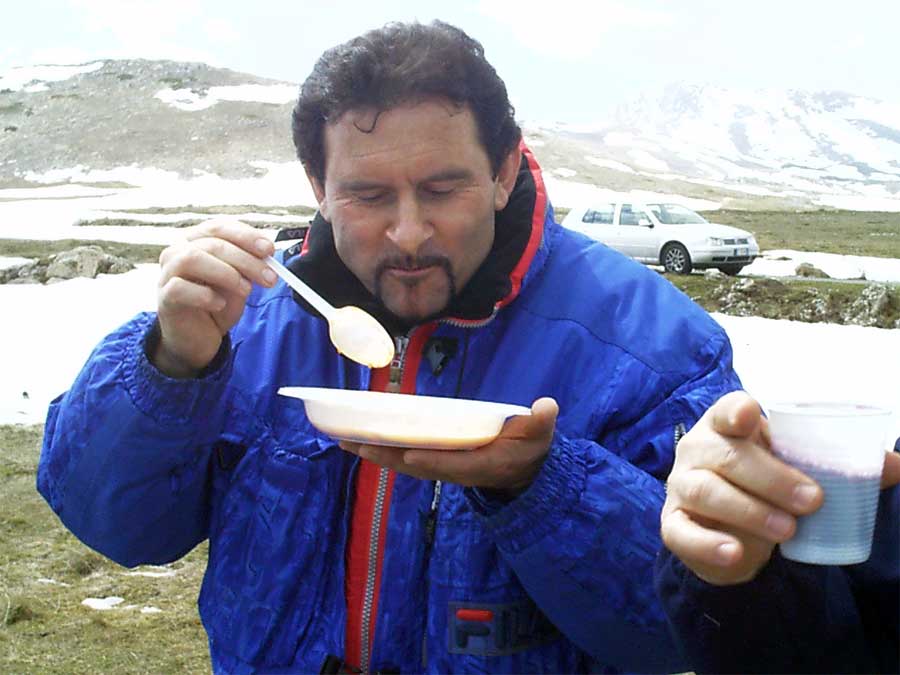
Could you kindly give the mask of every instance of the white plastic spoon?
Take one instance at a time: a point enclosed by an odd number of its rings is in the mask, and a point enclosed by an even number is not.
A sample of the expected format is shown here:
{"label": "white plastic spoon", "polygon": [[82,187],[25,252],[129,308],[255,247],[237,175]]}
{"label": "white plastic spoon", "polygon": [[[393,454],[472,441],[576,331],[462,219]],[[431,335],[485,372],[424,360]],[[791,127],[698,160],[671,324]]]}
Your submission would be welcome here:
{"label": "white plastic spoon", "polygon": [[358,307],[350,306],[335,308],[276,259],[268,255],[266,262],[287,284],[307,301],[325,318],[329,325],[329,337],[338,352],[359,363],[374,368],[387,366],[394,357],[394,342],[382,325],[371,315]]}

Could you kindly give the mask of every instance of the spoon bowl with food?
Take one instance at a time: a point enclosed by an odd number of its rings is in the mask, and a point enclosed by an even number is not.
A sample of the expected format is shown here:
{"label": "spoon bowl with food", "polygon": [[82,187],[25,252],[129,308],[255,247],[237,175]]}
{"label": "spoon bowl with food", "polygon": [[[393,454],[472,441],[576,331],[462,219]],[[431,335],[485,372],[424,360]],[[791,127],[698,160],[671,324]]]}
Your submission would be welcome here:
{"label": "spoon bowl with food", "polygon": [[390,363],[394,356],[394,344],[390,336],[381,324],[370,314],[355,306],[336,308],[272,256],[268,256],[265,261],[273,271],[322,315],[329,324],[329,337],[338,352],[357,362],[372,368],[384,367]]}

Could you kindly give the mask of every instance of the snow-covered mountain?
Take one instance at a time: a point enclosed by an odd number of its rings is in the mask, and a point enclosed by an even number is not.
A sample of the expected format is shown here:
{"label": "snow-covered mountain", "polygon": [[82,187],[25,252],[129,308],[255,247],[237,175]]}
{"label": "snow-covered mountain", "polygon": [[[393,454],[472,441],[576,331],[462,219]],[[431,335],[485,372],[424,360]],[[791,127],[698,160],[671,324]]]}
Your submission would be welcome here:
{"label": "snow-covered mountain", "polygon": [[[842,93],[783,91],[745,91],[679,84],[621,107],[612,121],[588,130],[563,125],[523,124],[527,139],[546,171],[556,206],[571,206],[602,189],[675,193],[702,203],[743,208],[832,206],[861,210],[900,210],[900,106]],[[163,170],[187,178],[210,175],[234,178],[260,177],[295,160],[290,137],[290,110],[298,85],[193,63],[137,60],[108,60],[75,66],[43,66],[0,71],[0,186],[21,188],[49,182],[105,183],[104,170]]]}
{"label": "snow-covered mountain", "polygon": [[618,109],[612,122],[591,130],[556,127],[553,131],[592,148],[586,159],[590,164],[658,179],[682,181],[757,195],[811,200],[819,204],[853,208],[855,204],[894,204],[900,202],[900,105],[841,93],[763,90],[749,91],[679,84],[667,87],[656,96],[645,95]]}

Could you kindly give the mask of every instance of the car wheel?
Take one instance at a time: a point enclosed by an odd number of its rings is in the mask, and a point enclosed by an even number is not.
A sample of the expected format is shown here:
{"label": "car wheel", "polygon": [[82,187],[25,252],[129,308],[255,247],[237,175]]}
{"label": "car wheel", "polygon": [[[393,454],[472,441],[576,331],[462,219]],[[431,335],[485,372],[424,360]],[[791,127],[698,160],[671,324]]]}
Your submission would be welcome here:
{"label": "car wheel", "polygon": [[661,262],[664,267],[666,272],[681,274],[689,274],[692,270],[692,262],[689,254],[686,248],[682,245],[678,243],[669,243],[663,248],[661,256]]}
{"label": "car wheel", "polygon": [[743,269],[744,265],[735,264],[737,265],[722,265],[718,267],[720,271],[730,276],[736,276]]}

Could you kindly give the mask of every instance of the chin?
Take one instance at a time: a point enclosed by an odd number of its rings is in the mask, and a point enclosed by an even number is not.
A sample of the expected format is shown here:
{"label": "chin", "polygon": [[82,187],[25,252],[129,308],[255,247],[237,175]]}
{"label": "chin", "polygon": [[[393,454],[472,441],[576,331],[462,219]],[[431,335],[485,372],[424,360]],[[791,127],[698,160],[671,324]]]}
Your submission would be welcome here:
{"label": "chin", "polygon": [[384,303],[387,309],[397,317],[408,324],[413,325],[424,323],[440,315],[448,305],[449,299],[442,297],[442,301],[426,303],[418,303],[402,302],[398,303],[389,301]]}

